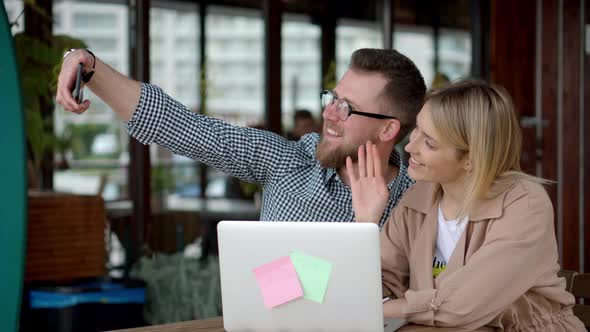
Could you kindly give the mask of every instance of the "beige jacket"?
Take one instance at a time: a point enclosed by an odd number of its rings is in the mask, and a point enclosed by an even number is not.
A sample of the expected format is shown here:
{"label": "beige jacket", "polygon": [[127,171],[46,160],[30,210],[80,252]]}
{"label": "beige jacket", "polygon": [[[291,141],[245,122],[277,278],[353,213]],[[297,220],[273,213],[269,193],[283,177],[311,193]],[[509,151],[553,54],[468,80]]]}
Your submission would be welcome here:
{"label": "beige jacket", "polygon": [[404,310],[412,322],[424,325],[473,329],[485,326],[495,327],[502,331],[585,331],[582,323],[571,313],[575,298],[565,290],[565,279],[556,276],[559,269],[557,245],[554,228],[552,204],[543,187],[535,182],[519,180],[503,193],[491,199],[479,201],[470,212],[468,226],[457,244],[444,272],[434,279],[432,273],[434,251],[437,235],[438,200],[433,199],[435,186],[431,184],[418,182],[406,192],[381,233],[382,279],[384,295],[406,299],[408,304]]}

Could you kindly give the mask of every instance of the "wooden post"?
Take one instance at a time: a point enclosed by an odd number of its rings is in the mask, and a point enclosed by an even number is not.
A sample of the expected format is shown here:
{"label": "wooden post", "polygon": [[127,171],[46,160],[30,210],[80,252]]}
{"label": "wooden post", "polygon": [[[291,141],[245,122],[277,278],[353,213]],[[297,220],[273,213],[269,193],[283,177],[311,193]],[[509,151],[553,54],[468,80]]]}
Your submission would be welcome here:
{"label": "wooden post", "polygon": [[[151,215],[150,198],[151,194],[150,177],[150,158],[149,147],[142,144],[130,137],[129,147],[130,151],[130,161],[128,177],[129,190],[133,204],[131,220],[131,238],[130,251],[127,260],[127,268],[138,259],[140,246],[146,241]],[[129,0],[130,48],[130,59],[131,77],[142,82],[149,82],[149,67],[150,63],[149,52],[149,16],[150,0]]]}
{"label": "wooden post", "polygon": [[265,110],[265,124],[267,129],[278,134],[282,134],[281,101],[282,84],[281,75],[281,31],[283,6],[281,1],[273,0],[264,0],[265,41]]}
{"label": "wooden post", "polygon": [[[52,30],[53,22],[53,0],[38,0],[33,3],[26,1],[24,3],[24,11],[25,23],[24,31],[25,35],[38,39],[43,43],[51,47],[53,34]],[[45,190],[53,190],[54,152],[52,147],[47,147],[42,155],[40,162],[40,189]],[[55,106],[52,100],[48,100],[44,98],[39,98],[41,114],[43,121],[43,130],[47,133],[53,133],[54,129],[53,122],[53,115]]]}

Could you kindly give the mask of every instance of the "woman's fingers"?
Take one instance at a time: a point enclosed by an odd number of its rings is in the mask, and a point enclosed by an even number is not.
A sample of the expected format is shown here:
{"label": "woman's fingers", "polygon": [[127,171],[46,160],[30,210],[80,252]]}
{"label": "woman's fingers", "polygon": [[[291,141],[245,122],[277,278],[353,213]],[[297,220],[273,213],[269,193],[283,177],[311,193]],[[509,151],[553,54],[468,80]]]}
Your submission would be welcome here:
{"label": "woman's fingers", "polygon": [[346,166],[349,177],[351,181],[357,181],[357,178],[355,173],[353,164],[352,160],[350,156],[347,156],[346,161]]}
{"label": "woman's fingers", "polygon": [[374,164],[374,160],[373,145],[371,141],[367,141],[366,146],[366,161],[367,159],[366,165],[367,177],[372,178],[375,176]]}
{"label": "woman's fingers", "polygon": [[374,145],[372,145],[373,158],[374,168],[374,174],[377,176],[383,176],[382,162],[379,154],[376,150],[376,146]]}
{"label": "woman's fingers", "polygon": [[362,178],[367,176],[365,154],[365,147],[364,145],[360,145],[358,149],[358,163],[359,177]]}
{"label": "woman's fingers", "polygon": [[347,156],[346,163],[347,169],[349,173],[355,176],[355,179],[364,178],[372,178],[376,177],[383,176],[382,172],[383,168],[381,163],[381,159],[375,145],[370,141],[366,142],[368,143],[358,146],[358,155],[357,164],[358,172],[355,172],[354,166],[351,158]]}

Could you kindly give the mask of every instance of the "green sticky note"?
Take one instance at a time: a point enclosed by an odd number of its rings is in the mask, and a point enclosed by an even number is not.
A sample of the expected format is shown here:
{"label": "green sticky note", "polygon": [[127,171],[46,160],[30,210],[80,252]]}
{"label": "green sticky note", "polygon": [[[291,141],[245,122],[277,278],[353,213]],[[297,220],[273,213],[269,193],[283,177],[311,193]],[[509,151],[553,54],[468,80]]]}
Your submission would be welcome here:
{"label": "green sticky note", "polygon": [[304,253],[295,251],[290,256],[293,264],[297,273],[304,292],[304,298],[320,303],[323,303],[329,280],[332,268],[332,263],[320,258],[304,254]]}

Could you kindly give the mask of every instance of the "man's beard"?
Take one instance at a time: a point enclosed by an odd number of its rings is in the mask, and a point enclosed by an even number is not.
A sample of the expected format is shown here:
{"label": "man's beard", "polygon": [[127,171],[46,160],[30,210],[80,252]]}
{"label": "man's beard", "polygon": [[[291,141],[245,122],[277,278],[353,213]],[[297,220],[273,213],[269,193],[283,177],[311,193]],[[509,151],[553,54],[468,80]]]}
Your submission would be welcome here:
{"label": "man's beard", "polygon": [[375,143],[376,141],[370,137],[366,138],[364,141],[356,143],[350,143],[346,142],[337,147],[330,146],[330,143],[326,141],[323,133],[316,149],[316,158],[320,163],[323,168],[333,168],[337,169],[345,165],[347,156],[350,156],[353,162],[358,162],[358,148],[361,144],[365,144],[369,140]]}
{"label": "man's beard", "polygon": [[357,154],[357,150],[358,146],[356,147],[351,146],[348,144],[341,146],[334,147],[330,146],[328,142],[324,140],[323,134],[317,147],[316,152],[316,158],[320,163],[323,168],[333,168],[337,169],[345,165],[346,159],[349,156],[356,162],[358,158]]}

